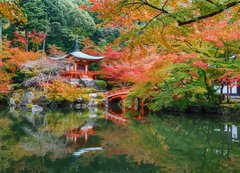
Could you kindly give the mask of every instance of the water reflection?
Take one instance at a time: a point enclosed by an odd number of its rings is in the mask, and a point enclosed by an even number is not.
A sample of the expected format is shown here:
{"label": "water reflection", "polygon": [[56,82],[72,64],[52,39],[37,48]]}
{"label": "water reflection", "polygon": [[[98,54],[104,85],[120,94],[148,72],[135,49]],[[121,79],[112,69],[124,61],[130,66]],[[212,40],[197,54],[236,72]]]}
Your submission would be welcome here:
{"label": "water reflection", "polygon": [[111,107],[106,110],[94,108],[87,110],[50,110],[39,113],[30,113],[25,111],[21,112],[13,109],[0,111],[0,172],[80,172],[109,172],[119,170],[119,172],[189,172],[193,171],[198,172],[223,172],[230,171],[235,172],[239,169],[240,161],[239,123],[233,123],[195,117],[164,115],[154,115],[144,114],[144,110],[123,110],[115,107]]}

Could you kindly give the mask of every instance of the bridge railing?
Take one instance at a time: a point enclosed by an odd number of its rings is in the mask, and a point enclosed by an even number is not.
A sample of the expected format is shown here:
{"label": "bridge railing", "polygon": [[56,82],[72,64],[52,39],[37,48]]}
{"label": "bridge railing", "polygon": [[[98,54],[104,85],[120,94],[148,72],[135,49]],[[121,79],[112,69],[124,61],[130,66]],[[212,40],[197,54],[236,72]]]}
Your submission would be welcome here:
{"label": "bridge railing", "polygon": [[133,88],[131,87],[122,87],[124,88],[116,89],[111,91],[105,92],[105,97],[108,97],[112,95],[115,95],[123,93],[128,92]]}

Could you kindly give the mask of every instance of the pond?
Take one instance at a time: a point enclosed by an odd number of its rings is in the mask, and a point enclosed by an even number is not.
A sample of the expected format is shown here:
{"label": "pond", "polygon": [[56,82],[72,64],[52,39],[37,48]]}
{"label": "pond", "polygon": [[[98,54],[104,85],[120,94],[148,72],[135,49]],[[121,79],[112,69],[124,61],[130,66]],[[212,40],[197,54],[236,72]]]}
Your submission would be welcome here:
{"label": "pond", "polygon": [[0,109],[0,172],[42,172],[57,173],[64,172],[68,173],[82,172],[86,173],[97,172],[103,173],[108,172],[110,173],[119,172],[125,173],[130,172],[145,173],[158,172],[238,172],[240,168],[240,122],[236,121],[222,120],[219,118],[208,116],[184,115],[165,115],[144,113],[131,110],[123,112],[119,109],[111,109],[105,110],[98,108],[83,110],[46,110],[40,113],[35,113],[22,112],[12,109]]}

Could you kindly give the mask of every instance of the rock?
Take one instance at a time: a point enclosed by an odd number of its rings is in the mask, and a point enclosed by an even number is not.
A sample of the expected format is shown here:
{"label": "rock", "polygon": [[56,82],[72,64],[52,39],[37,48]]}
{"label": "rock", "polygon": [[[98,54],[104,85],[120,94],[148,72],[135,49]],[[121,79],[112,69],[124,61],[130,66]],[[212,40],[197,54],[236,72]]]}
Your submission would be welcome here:
{"label": "rock", "polygon": [[88,108],[90,113],[97,113],[98,112],[98,108],[96,107],[90,107]]}
{"label": "rock", "polygon": [[78,104],[75,105],[76,110],[77,109],[81,109],[82,107],[82,105],[78,103]]}
{"label": "rock", "polygon": [[28,102],[26,103],[32,103],[32,101],[35,97],[33,93],[31,92],[26,92],[24,95],[24,100]]}
{"label": "rock", "polygon": [[12,98],[10,98],[9,105],[10,103],[10,107],[15,106],[16,106],[15,100]]}
{"label": "rock", "polygon": [[108,99],[106,98],[104,98],[103,101],[104,106],[107,107],[108,107],[109,103],[108,104]]}
{"label": "rock", "polygon": [[45,105],[51,104],[49,103],[51,102],[47,100],[47,96],[43,95],[41,95],[39,99],[39,103]]}
{"label": "rock", "polygon": [[9,112],[11,113],[15,112],[15,107],[10,107]]}
{"label": "rock", "polygon": [[13,96],[15,98],[19,98],[21,96],[17,93],[13,93],[12,97]]}
{"label": "rock", "polygon": [[21,99],[19,105],[21,107],[26,107],[27,103],[28,105],[27,101],[26,101],[23,99]]}
{"label": "rock", "polygon": [[42,102],[46,100],[48,98],[44,95],[42,95],[39,97],[39,101]]}
{"label": "rock", "polygon": [[50,104],[50,108],[53,109],[57,109],[59,107],[59,103],[55,101],[52,101]]}
{"label": "rock", "polygon": [[232,109],[230,107],[224,106],[220,106],[218,110],[218,113],[224,115],[231,115],[232,113]]}
{"label": "rock", "polygon": [[82,109],[86,109],[88,106],[86,104],[82,104]]}
{"label": "rock", "polygon": [[92,113],[88,116],[91,118],[97,118],[97,114],[96,113]]}
{"label": "rock", "polygon": [[63,101],[65,102],[61,102],[60,105],[61,107],[68,108],[73,108],[74,107],[73,103],[68,101]]}
{"label": "rock", "polygon": [[79,98],[75,101],[78,103],[82,103],[83,101],[83,99],[81,98]]}
{"label": "rock", "polygon": [[43,111],[43,108],[41,106],[37,105],[32,105],[32,112],[39,112]]}
{"label": "rock", "polygon": [[92,99],[91,99],[88,104],[88,107],[94,106],[98,106],[98,102]]}
{"label": "rock", "polygon": [[89,96],[93,98],[97,98],[98,94],[96,93],[90,93]]}
{"label": "rock", "polygon": [[85,86],[90,87],[96,88],[95,81],[93,79],[87,78],[83,78],[81,79]]}

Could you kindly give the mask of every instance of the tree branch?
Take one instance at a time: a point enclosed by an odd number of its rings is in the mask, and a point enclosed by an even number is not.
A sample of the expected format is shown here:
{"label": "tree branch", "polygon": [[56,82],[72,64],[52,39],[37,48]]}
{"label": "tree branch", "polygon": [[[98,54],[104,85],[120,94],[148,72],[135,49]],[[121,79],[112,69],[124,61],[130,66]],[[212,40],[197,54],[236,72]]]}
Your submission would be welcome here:
{"label": "tree branch", "polygon": [[159,13],[159,14],[155,16],[152,18],[151,17],[151,21],[150,19],[146,24],[141,30],[143,30],[155,19],[163,13]]}
{"label": "tree branch", "polygon": [[197,18],[182,22],[183,21],[178,21],[178,25],[181,26],[193,23],[199,20],[206,19],[214,16],[221,13],[227,9],[239,4],[240,2],[238,1],[234,1],[236,2],[232,2],[226,5],[225,8],[222,8],[218,10],[208,14],[201,16],[197,17]]}

